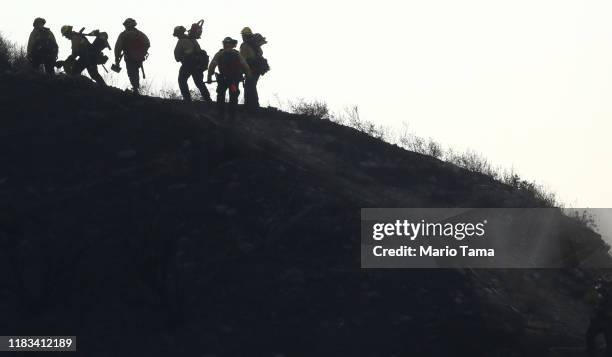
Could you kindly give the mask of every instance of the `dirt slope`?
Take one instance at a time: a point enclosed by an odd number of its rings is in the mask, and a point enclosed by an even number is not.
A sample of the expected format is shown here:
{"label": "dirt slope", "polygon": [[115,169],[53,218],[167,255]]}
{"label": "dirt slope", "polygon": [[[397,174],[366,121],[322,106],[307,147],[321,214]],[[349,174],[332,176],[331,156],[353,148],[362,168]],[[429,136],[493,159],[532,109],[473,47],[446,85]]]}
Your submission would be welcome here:
{"label": "dirt slope", "polygon": [[[561,343],[573,348],[580,345],[588,311],[581,298],[588,280],[584,272],[573,270],[549,272],[513,272],[360,270],[359,221],[361,207],[537,207],[540,203],[493,180],[425,156],[408,152],[334,123],[292,115],[270,109],[258,117],[240,116],[234,124],[217,120],[198,104],[190,106],[181,102],[129,95],[117,90],[97,88],[86,80],[54,79],[5,74],[0,76],[0,274],[4,283],[0,288],[0,335],[78,335],[79,350],[86,356],[282,356],[443,356],[542,356]],[[591,232],[589,238],[596,246],[601,240]]]}

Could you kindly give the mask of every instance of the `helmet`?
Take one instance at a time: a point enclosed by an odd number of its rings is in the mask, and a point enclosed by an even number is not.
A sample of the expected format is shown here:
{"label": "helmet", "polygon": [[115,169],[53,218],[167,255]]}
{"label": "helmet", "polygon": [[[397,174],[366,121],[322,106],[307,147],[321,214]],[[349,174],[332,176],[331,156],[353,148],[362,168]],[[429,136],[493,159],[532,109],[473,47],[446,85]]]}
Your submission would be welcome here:
{"label": "helmet", "polygon": [[39,17],[34,20],[33,25],[35,27],[41,27],[45,25],[46,24],[46,20],[43,18],[42,18]]}
{"label": "helmet", "polygon": [[174,29],[173,36],[178,37],[180,35],[184,34],[186,32],[186,28],[183,26],[176,26]]}
{"label": "helmet", "polygon": [[249,28],[251,27],[244,27],[241,32],[241,35],[252,35],[253,33],[251,29]]}
{"label": "helmet", "polygon": [[224,46],[226,44],[228,44],[237,45],[238,41],[233,39],[230,37],[226,37],[223,41]]}
{"label": "helmet", "polygon": [[72,32],[73,28],[73,27],[69,25],[65,25],[61,27],[61,34],[65,36]]}
{"label": "helmet", "polygon": [[129,27],[134,27],[138,24],[137,23],[133,18],[127,18],[123,23],[124,26]]}

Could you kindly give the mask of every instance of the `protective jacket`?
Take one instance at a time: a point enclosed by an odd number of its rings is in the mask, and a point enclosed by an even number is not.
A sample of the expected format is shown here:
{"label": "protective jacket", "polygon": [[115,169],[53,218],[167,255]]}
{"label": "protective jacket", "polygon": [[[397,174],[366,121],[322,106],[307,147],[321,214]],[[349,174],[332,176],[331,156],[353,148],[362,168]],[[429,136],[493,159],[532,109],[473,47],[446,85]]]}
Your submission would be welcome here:
{"label": "protective jacket", "polygon": [[144,60],[150,47],[150,42],[147,36],[142,32],[135,28],[133,29],[129,29],[122,32],[117,39],[114,50],[115,58],[118,60],[123,52],[127,60],[137,61],[140,62]]}
{"label": "protective jacket", "polygon": [[[265,44],[265,38],[262,38],[259,34],[248,37],[241,45],[240,48],[240,52],[243,58],[246,60],[254,75],[262,75],[268,72],[270,69],[268,62],[263,56],[263,51],[261,47],[261,43]],[[260,43],[258,42],[258,38],[264,41]]]}
{"label": "protective jacket", "polygon": [[72,32],[69,37],[71,44],[72,56],[74,57],[81,56],[85,56],[89,54],[88,52],[90,44],[84,35],[76,32]]}
{"label": "protective jacket", "polygon": [[186,36],[179,38],[179,41],[178,41],[174,51],[175,60],[178,62],[182,62],[188,58],[188,57],[201,51],[201,48],[197,40]]}
{"label": "protective jacket", "polygon": [[241,44],[240,49],[240,53],[244,59],[248,62],[263,57],[263,51],[261,47],[262,46],[256,46],[252,44],[247,41],[246,41]]}
{"label": "protective jacket", "polygon": [[[223,58],[226,57],[226,54],[230,54],[235,55],[239,62],[239,68],[232,68],[232,70],[236,72],[240,71],[248,76],[251,76],[251,70],[249,66],[244,58],[239,52],[234,49],[222,49],[216,53],[211,62],[209,66],[209,76],[213,74],[218,66],[223,68]],[[222,75],[228,75],[232,76],[238,73],[231,73],[233,74],[225,73],[221,68]]]}
{"label": "protective jacket", "polygon": [[29,37],[27,48],[27,55],[31,57],[32,56],[37,54],[36,52],[40,50],[38,47],[44,39],[48,39],[54,47],[54,50],[57,54],[57,48],[58,48],[56,40],[53,34],[49,28],[43,27],[34,28]]}

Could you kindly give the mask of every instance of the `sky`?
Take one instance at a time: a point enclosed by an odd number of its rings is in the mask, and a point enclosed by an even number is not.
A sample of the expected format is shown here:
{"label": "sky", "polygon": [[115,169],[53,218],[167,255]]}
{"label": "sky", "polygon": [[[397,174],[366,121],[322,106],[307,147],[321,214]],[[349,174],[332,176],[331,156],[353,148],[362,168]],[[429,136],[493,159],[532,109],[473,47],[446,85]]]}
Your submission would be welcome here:
{"label": "sky", "polygon": [[[43,16],[60,41],[61,55],[68,55],[69,43],[58,34],[64,24],[107,31],[113,45],[126,17],[134,17],[151,40],[150,58],[145,64],[149,84],[156,88],[175,88],[179,65],[174,61],[172,29],[177,25],[189,26],[200,19],[205,19],[202,47],[212,54],[221,47],[220,42],[226,35],[238,39],[241,28],[248,25],[268,38],[264,51],[273,69],[260,80],[261,104],[277,106],[291,99],[324,100],[336,111],[357,104],[364,119],[398,130],[406,126],[417,135],[431,138],[457,150],[472,150],[485,156],[495,165],[514,170],[525,178],[542,184],[556,193],[562,202],[573,207],[612,207],[612,170],[609,137],[612,131],[612,2],[597,0],[461,0],[296,1],[290,0],[236,0],[229,2],[179,1],[126,1],[110,0],[91,4],[70,0],[61,2],[22,0],[0,15],[0,30],[11,40],[25,44],[35,17]],[[118,86],[128,87],[124,71],[110,80]]]}

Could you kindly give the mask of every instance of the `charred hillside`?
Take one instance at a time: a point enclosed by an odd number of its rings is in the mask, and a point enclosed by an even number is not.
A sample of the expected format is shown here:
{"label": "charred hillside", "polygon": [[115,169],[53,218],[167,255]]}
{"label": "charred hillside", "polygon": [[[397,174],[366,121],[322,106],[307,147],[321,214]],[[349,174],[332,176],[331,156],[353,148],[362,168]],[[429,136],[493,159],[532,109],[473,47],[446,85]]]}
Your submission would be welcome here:
{"label": "charred hillside", "polygon": [[[267,109],[256,118],[240,113],[235,123],[220,121],[198,104],[129,95],[119,90],[100,88],[83,79],[33,77],[7,73],[0,76],[0,215],[1,335],[78,335],[79,350],[89,356],[250,355],[327,355],[384,356],[399,355],[542,356],[561,343],[579,347],[589,314],[582,299],[590,274],[575,268],[551,272],[442,270],[428,271],[360,269],[360,208],[365,207],[539,207],[542,202],[485,176],[393,146],[332,122]],[[568,221],[587,246],[605,253],[606,248],[599,236]]]}

